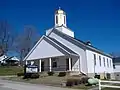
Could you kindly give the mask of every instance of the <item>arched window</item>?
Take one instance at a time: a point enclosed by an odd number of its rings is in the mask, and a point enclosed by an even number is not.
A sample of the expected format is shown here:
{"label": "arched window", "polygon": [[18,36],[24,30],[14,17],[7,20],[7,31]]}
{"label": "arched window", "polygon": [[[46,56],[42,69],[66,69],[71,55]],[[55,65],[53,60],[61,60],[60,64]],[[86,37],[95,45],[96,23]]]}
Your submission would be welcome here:
{"label": "arched window", "polygon": [[64,25],[66,21],[65,16],[64,15]]}
{"label": "arched window", "polygon": [[56,24],[58,24],[58,16],[56,16]]}

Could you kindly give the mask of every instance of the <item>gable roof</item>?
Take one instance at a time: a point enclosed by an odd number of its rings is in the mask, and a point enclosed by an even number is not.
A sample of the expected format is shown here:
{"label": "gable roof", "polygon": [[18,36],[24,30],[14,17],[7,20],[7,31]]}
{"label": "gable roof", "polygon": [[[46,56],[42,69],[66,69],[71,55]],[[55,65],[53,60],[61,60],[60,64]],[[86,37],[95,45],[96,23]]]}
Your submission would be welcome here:
{"label": "gable roof", "polygon": [[77,53],[76,53],[72,50],[67,47],[58,41],[53,38],[49,37],[48,38],[50,39],[60,46],[61,47],[68,51],[68,52],[72,54],[77,55]]}
{"label": "gable roof", "polygon": [[59,26],[53,28],[62,28],[62,27],[67,29],[71,31],[73,31],[71,29],[63,25]]}
{"label": "gable roof", "polygon": [[14,57],[13,56],[9,57],[6,58],[2,60],[4,61],[10,60]]}
{"label": "gable roof", "polygon": [[16,57],[14,56],[10,59],[13,60],[19,61],[20,60]]}
{"label": "gable roof", "polygon": [[6,58],[8,57],[6,55],[2,55],[1,57],[0,55],[0,61],[2,61]]}
{"label": "gable roof", "polygon": [[[48,37],[44,35],[39,40],[36,44],[30,51],[24,59],[23,61],[27,59],[39,44],[42,41],[42,39],[44,39],[46,40],[56,47],[57,46],[58,47],[57,49],[59,49],[60,51],[62,50],[62,52],[66,52],[64,54],[67,53],[68,55],[75,55],[75,56],[78,56],[78,54],[71,50],[72,50],[63,45],[64,45],[57,41],[58,41],[52,38]],[[60,49],[62,49],[60,50]]]}
{"label": "gable roof", "polygon": [[53,44],[54,45],[56,45],[64,51],[68,53],[70,56],[70,54],[78,56],[78,54],[73,51],[62,44],[56,40],[52,38],[45,36],[46,39],[51,41]]}
{"label": "gable roof", "polygon": [[86,42],[83,41],[72,37],[68,35],[63,33],[55,28],[53,28],[49,34],[48,35],[48,36],[53,32],[63,38],[76,45],[81,48],[84,48],[80,46],[82,45],[86,48],[83,49],[88,49],[92,51],[94,51],[109,57],[112,58],[112,56],[108,54],[97,48],[91,45],[87,45]]}
{"label": "gable roof", "polygon": [[44,34],[33,47],[27,55],[26,57],[25,55],[25,59],[24,57],[23,61],[27,59],[29,56],[39,44],[44,37]]}
{"label": "gable roof", "polygon": [[[79,47],[84,49],[84,50],[88,49],[92,51],[94,51],[109,57],[112,58],[112,56],[106,53],[95,47],[91,45],[87,45],[86,42],[83,41],[72,37],[68,35],[61,32],[62,31],[57,30],[57,27],[53,27],[55,28],[52,28],[47,36],[43,35],[33,48],[31,50],[28,54],[24,59],[25,60],[28,56],[29,58],[29,56],[33,51],[39,44],[44,37],[50,40],[51,41],[60,48],[64,50],[66,52],[70,54],[78,56],[75,52],[70,49],[58,41],[48,36],[53,32],[63,38],[74,44]],[[70,28],[64,27],[68,29]],[[63,27],[62,25],[61,27]],[[82,47],[83,46],[85,47]]]}

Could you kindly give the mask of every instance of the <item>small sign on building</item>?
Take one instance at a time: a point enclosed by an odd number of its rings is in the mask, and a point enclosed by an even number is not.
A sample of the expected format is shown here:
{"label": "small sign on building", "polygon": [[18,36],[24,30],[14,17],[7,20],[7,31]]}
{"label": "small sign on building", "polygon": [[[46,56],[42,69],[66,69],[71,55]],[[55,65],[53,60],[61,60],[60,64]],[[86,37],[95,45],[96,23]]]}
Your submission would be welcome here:
{"label": "small sign on building", "polygon": [[26,65],[25,68],[24,72],[27,73],[38,73],[39,71],[38,66],[34,66],[36,65],[32,66],[34,65]]}

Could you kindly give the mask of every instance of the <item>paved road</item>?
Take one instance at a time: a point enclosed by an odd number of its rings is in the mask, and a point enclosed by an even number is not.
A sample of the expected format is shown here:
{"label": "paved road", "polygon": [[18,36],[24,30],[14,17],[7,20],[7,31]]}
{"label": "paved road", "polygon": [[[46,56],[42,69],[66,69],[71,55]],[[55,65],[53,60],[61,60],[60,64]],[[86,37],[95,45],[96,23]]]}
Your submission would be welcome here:
{"label": "paved road", "polygon": [[20,82],[11,81],[5,80],[0,80],[0,90],[73,90],[75,89],[71,89],[56,87],[48,86],[40,85],[32,84]]}

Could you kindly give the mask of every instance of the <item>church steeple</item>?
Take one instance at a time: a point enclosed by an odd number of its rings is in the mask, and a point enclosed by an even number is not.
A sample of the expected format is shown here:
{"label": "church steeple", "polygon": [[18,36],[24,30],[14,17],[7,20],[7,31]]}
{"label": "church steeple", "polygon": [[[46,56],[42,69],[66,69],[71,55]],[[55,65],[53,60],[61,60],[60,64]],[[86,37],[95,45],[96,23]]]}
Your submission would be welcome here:
{"label": "church steeple", "polygon": [[62,10],[61,10],[60,6],[59,8],[55,13],[55,26],[61,26],[62,25],[66,27],[66,13]]}
{"label": "church steeple", "polygon": [[53,30],[57,30],[63,33],[72,37],[74,37],[74,33],[71,29],[67,28],[66,21],[66,14],[63,10],[62,11],[60,7],[55,13],[55,26],[52,28],[46,31],[46,35],[49,35]]}

